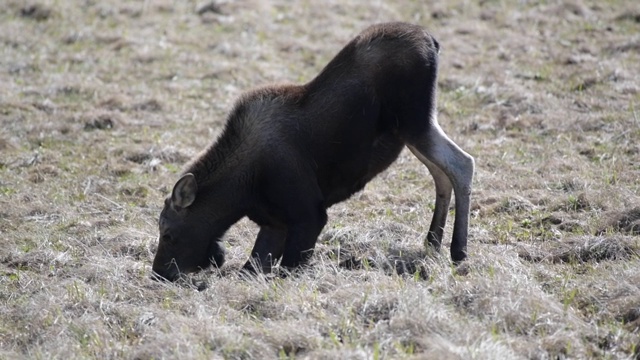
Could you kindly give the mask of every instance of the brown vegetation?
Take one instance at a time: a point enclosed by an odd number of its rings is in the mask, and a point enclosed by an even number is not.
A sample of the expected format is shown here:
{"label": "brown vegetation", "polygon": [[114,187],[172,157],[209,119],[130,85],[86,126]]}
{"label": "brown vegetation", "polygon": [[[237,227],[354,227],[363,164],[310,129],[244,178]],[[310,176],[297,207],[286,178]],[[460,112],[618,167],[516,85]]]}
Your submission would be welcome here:
{"label": "brown vegetation", "polygon": [[[638,358],[640,353],[640,243],[638,236],[640,193],[640,83],[640,8],[628,1],[462,2],[301,2],[243,0],[208,4],[189,1],[8,1],[0,12],[0,358],[413,358],[463,359],[472,358]],[[188,283],[169,285],[149,280],[150,263],[157,244],[157,218],[163,200],[185,162],[217,137],[233,99],[248,88],[272,82],[306,82],[349,40],[370,23],[400,19],[425,25],[442,44],[438,120],[449,135],[476,159],[468,261],[458,268],[451,267],[448,254],[426,254],[423,245],[434,202],[433,185],[424,167],[408,153],[351,200],[332,208],[310,270],[291,277],[244,278],[237,272],[248,255],[257,229],[244,220],[227,234],[228,265],[196,276]]]}

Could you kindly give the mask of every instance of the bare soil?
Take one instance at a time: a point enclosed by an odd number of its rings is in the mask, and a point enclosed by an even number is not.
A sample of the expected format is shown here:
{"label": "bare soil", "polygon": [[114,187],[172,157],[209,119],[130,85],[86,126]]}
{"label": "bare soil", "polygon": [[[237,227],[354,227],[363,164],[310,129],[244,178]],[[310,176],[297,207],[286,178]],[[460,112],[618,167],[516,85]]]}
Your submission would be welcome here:
{"label": "bare soil", "polygon": [[[489,359],[640,358],[640,6],[630,1],[471,1],[389,2],[246,0],[211,2],[157,0],[127,1],[6,0],[0,10],[0,359],[171,358],[244,358],[380,359],[385,358]],[[439,86],[439,121],[447,133],[476,159],[468,261],[455,269],[446,253],[428,254],[423,245],[436,195],[426,168],[408,152],[352,199],[331,209],[329,223],[320,238],[312,268],[294,276],[245,278],[238,271],[248,256],[257,228],[244,219],[225,236],[229,262],[222,268],[195,275],[189,283],[165,284],[148,279],[157,241],[156,221],[163,201],[187,161],[216,138],[234,99],[249,88],[275,82],[304,82],[312,79],[346,42],[371,23],[393,20],[413,22],[426,26],[442,44]],[[445,248],[452,233],[448,224]]]}

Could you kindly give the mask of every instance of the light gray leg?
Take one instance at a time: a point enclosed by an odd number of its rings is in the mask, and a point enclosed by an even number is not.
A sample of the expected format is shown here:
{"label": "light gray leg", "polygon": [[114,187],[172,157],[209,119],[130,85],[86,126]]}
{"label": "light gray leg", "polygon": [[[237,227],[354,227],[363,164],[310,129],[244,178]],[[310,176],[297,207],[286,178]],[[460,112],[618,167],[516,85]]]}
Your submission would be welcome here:
{"label": "light gray leg", "polygon": [[434,163],[430,161],[417,150],[413,146],[408,146],[411,151],[429,170],[434,179],[436,190],[435,208],[428,234],[426,240],[425,247],[432,246],[436,251],[440,250],[444,229],[446,223],[452,192],[452,184],[447,175],[438,167]]}
{"label": "light gray leg", "polygon": [[[445,223],[452,187],[455,194],[455,217],[451,248],[451,256],[454,263],[464,260],[467,255],[466,251],[470,210],[470,198],[474,169],[474,159],[460,148],[451,140],[446,135],[434,119],[430,131],[413,143],[407,145],[411,151],[427,166],[434,177],[437,195],[436,202],[436,208],[429,233],[434,232],[433,238],[428,238],[429,243],[436,245],[438,239],[442,239],[441,233]],[[444,179],[443,173],[449,179],[449,185]]]}

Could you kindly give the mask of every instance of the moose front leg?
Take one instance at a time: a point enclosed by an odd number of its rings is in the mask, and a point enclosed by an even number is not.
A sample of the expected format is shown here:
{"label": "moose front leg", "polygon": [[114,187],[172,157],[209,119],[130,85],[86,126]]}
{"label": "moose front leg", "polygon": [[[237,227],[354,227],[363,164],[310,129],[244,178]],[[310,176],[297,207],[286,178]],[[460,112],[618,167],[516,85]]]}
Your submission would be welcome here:
{"label": "moose front leg", "polygon": [[324,210],[308,218],[303,222],[299,222],[291,223],[288,228],[287,238],[283,256],[281,266],[290,270],[303,265],[307,264],[313,253],[317,239],[327,220],[326,212]]}
{"label": "moose front leg", "polygon": [[287,234],[287,230],[284,228],[278,228],[270,226],[262,226],[259,232],[250,258],[242,268],[248,271],[254,273],[261,271],[266,274],[271,272],[272,267],[282,256],[284,250]]}
{"label": "moose front leg", "polygon": [[294,156],[295,151],[291,150],[281,153],[272,154],[271,160],[275,165],[269,168],[270,173],[268,178],[273,180],[262,185],[267,195],[266,201],[270,204],[273,214],[277,214],[278,222],[286,225],[286,239],[282,253],[281,267],[291,269],[307,263],[312,254],[319,234],[327,222],[327,216],[322,192],[317,182],[316,169],[303,157]]}

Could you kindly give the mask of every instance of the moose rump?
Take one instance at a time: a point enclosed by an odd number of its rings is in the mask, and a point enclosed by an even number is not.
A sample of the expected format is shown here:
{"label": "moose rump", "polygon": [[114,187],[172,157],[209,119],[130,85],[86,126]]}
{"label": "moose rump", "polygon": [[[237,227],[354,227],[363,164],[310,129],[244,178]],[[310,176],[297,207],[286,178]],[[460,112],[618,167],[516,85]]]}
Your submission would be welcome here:
{"label": "moose rump", "polygon": [[326,208],[348,198],[393,162],[405,145],[427,166],[436,183],[436,205],[426,244],[439,250],[452,192],[456,194],[456,209],[451,254],[453,261],[462,261],[466,256],[470,190],[474,167],[473,158],[463,151],[446,136],[437,122],[435,107],[437,68],[439,43],[421,27],[403,23],[377,24],[365,30],[343,48],[315,79],[304,85],[269,86],[249,92],[240,99],[228,117],[225,129],[217,141],[189,164],[167,200],[160,218],[160,244],[153,267],[155,273],[170,280],[212,261],[219,267],[225,259],[219,237],[234,223],[245,215],[258,224],[260,230],[245,269],[267,271],[281,258],[281,266],[293,268],[308,262],[318,237],[327,220]]}

